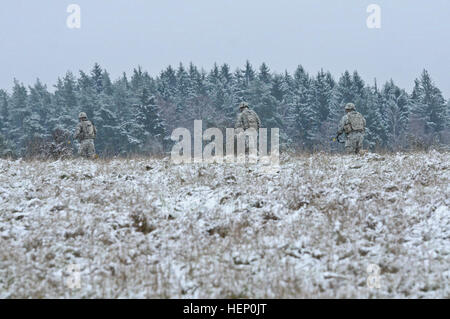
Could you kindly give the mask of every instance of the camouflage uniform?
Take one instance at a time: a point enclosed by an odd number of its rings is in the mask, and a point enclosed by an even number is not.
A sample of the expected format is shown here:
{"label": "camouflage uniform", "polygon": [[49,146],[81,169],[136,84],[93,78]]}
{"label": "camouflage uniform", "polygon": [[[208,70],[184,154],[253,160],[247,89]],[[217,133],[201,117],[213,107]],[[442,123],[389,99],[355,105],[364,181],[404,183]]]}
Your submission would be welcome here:
{"label": "camouflage uniform", "polygon": [[92,139],[85,139],[80,142],[79,155],[86,158],[94,158],[95,154],[95,149],[94,140]]}
{"label": "camouflage uniform", "polygon": [[[346,135],[345,149],[348,154],[359,154],[360,150],[362,149],[364,137],[365,132],[366,122],[363,116],[358,112],[357,112],[353,103],[348,103],[345,108],[347,112],[340,121],[338,130],[338,134],[342,134],[345,133]],[[352,127],[356,125],[356,129]]]}
{"label": "camouflage uniform", "polygon": [[[239,136],[249,129],[256,129],[256,134],[255,138],[257,138],[258,131],[261,125],[260,119],[258,115],[254,111],[249,109],[247,102],[241,102],[239,106],[240,112],[238,115],[235,126],[236,132]],[[245,153],[249,153],[249,139],[245,137]]]}
{"label": "camouflage uniform", "polygon": [[256,113],[248,108],[248,103],[244,102],[243,101],[240,105],[240,109],[241,111],[238,116],[236,122],[235,128],[238,129],[246,130],[250,128],[254,128],[258,131],[261,125],[260,119]]}
{"label": "camouflage uniform", "polygon": [[364,137],[364,133],[358,132],[352,132],[347,135],[345,146],[345,149],[348,154],[359,154],[362,148]]}
{"label": "camouflage uniform", "polygon": [[79,155],[86,158],[94,158],[95,154],[95,149],[94,140],[96,137],[96,129],[92,122],[88,120],[86,115],[83,111],[79,116],[80,122],[77,127],[74,136],[74,138],[79,140],[80,144]]}

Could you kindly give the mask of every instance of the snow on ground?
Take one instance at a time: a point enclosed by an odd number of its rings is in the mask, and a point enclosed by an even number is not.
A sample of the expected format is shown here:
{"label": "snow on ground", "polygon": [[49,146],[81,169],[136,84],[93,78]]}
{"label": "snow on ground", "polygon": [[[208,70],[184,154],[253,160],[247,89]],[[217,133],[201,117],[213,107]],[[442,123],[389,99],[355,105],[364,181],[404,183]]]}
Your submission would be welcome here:
{"label": "snow on ground", "polygon": [[[283,154],[279,173],[268,172],[259,165],[217,164],[174,165],[167,159],[137,159],[102,161],[69,160],[52,162],[0,161],[0,298],[334,298],[450,298],[450,166],[449,153],[428,153],[383,155],[369,154],[362,157],[319,154],[291,157]],[[368,287],[368,265],[379,266],[379,289]]]}

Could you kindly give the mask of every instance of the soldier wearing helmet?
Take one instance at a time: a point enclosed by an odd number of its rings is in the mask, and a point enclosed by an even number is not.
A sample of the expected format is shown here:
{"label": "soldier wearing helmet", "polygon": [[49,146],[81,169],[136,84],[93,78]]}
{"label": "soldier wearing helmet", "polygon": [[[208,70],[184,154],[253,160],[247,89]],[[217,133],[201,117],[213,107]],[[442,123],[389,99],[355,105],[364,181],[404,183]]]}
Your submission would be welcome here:
{"label": "soldier wearing helmet", "polygon": [[249,104],[246,102],[241,102],[239,105],[240,114],[239,112],[236,122],[235,127],[237,130],[244,131],[250,128],[254,128],[258,131],[261,125],[260,119],[257,114],[253,110],[249,109]]}
{"label": "soldier wearing helmet", "polygon": [[[241,102],[239,105],[239,114],[238,114],[235,126],[236,132],[238,139],[238,145],[241,138],[244,138],[245,144],[245,153],[247,153],[253,157],[257,151],[256,146],[257,137],[258,131],[261,125],[260,119],[256,112],[250,109],[247,102]],[[252,141],[251,146],[250,143],[250,138]],[[250,149],[250,145],[252,148]]]}
{"label": "soldier wearing helmet", "polygon": [[345,107],[345,111],[348,112],[352,111],[356,111],[356,108],[354,104],[352,103],[347,103]]}
{"label": "soldier wearing helmet", "polygon": [[346,103],[345,108],[346,114],[342,118],[339,124],[338,131],[338,136],[344,133],[346,134],[345,150],[349,154],[358,154],[361,152],[363,143],[366,125],[366,122],[363,116],[358,112],[356,110],[355,104],[351,103]]}
{"label": "soldier wearing helmet", "polygon": [[74,136],[80,143],[79,151],[79,155],[85,158],[95,158],[95,148],[94,141],[96,137],[97,132],[95,127],[92,122],[88,120],[87,114],[84,111],[79,114],[79,123],[76,129]]}

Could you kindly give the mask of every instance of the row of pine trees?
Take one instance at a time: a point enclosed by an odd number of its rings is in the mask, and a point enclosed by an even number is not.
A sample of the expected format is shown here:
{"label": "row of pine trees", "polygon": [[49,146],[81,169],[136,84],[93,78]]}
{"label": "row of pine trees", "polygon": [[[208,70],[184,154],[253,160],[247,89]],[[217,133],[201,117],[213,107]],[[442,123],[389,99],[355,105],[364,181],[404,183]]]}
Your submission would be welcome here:
{"label": "row of pine trees", "polygon": [[106,156],[136,153],[159,153],[169,151],[173,142],[169,139],[172,130],[178,127],[192,128],[194,120],[201,119],[205,129],[209,127],[234,127],[239,101],[247,101],[260,117],[264,128],[279,127],[283,147],[299,150],[315,151],[320,150],[337,150],[337,145],[330,140],[335,136],[338,123],[344,112],[344,104],[352,101],[366,118],[367,126],[365,147],[374,150],[398,150],[438,144],[449,144],[450,114],[450,101],[446,101],[426,70],[415,81],[413,90],[410,94],[395,84],[392,80],[380,86],[376,83],[367,85],[357,72],[344,72],[337,80],[328,72],[322,70],[312,76],[300,66],[292,73],[273,73],[264,62],[257,71],[248,61],[243,69],[232,71],[227,64],[216,65],[208,72],[191,64],[187,67],[181,64],[176,68],[169,66],[154,78],[139,67],[130,76],[124,75],[112,82],[107,71],[97,63],[88,74],[80,70],[78,78],[70,72],[58,79],[52,91],[38,79],[34,85],[27,87],[15,79],[11,93],[0,89],[0,150],[8,148],[17,155],[26,155],[30,141],[37,138],[48,139],[57,127],[73,132],[78,122],[78,112],[85,111],[96,126],[98,131],[96,146],[98,153]]}

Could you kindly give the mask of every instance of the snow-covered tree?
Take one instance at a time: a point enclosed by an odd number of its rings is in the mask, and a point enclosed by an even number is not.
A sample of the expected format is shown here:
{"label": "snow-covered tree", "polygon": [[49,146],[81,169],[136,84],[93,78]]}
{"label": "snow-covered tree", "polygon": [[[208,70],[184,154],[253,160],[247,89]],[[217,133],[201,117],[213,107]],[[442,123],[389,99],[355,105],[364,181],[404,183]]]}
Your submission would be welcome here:
{"label": "snow-covered tree", "polygon": [[95,63],[95,64],[92,70],[91,71],[91,82],[93,86],[93,88],[98,94],[102,92],[103,92],[104,86],[103,73],[102,69],[98,63]]}
{"label": "snow-covered tree", "polygon": [[0,134],[2,134],[5,136],[8,134],[9,124],[10,115],[8,103],[9,97],[7,92],[1,89],[0,90]]}
{"label": "snow-covered tree", "polygon": [[0,131],[17,153],[24,151],[28,141],[35,136],[47,136],[57,128],[73,131],[78,121],[78,113],[83,110],[98,128],[96,147],[100,155],[125,154],[129,152],[155,152],[150,145],[165,144],[172,130],[177,127],[192,128],[194,119],[202,119],[205,127],[233,127],[240,101],[247,101],[260,117],[264,128],[279,127],[282,141],[304,150],[336,149],[336,143],[331,143],[346,103],[353,102],[366,119],[367,129],[364,144],[372,149],[385,148],[393,150],[418,144],[450,143],[449,104],[425,70],[415,82],[414,88],[410,95],[390,81],[379,89],[376,83],[372,86],[366,85],[358,73],[345,71],[336,82],[331,74],[323,70],[311,77],[300,65],[291,76],[287,71],[280,74],[271,71],[268,65],[263,62],[256,72],[250,62],[246,61],[245,65],[232,73],[228,64],[214,64],[211,70],[200,69],[192,63],[186,68],[181,64],[175,69],[169,66],[156,77],[151,76],[139,66],[133,70],[130,81],[124,72],[117,80],[112,81],[108,72],[96,63],[89,72],[80,71],[78,77],[68,71],[63,78],[58,78],[52,93],[39,81],[27,88],[15,79],[11,94],[0,89]]}
{"label": "snow-covered tree", "polygon": [[49,107],[51,104],[51,94],[47,90],[46,86],[41,83],[38,78],[34,86],[29,88],[28,106],[29,110],[29,117],[25,118],[23,123],[24,127],[25,134],[29,136],[39,136],[44,137],[45,135],[49,135],[50,131],[48,127],[48,121],[50,116],[49,111]]}
{"label": "snow-covered tree", "polygon": [[409,112],[409,98],[406,92],[394,84],[393,79],[385,84],[382,91],[383,101],[383,107],[382,112],[384,120],[387,139],[387,146],[391,149],[397,149],[405,145],[405,134],[408,128]]}
{"label": "snow-covered tree", "polygon": [[425,69],[421,74],[420,79],[416,79],[411,99],[412,101],[412,112],[415,118],[422,121],[424,128],[424,133],[427,134],[434,135],[436,138],[440,132],[445,129],[448,122],[448,111],[447,106],[440,90],[436,87],[429,74]]}
{"label": "snow-covered tree", "polygon": [[287,101],[289,107],[288,120],[289,134],[292,140],[294,147],[305,149],[309,149],[312,147],[315,136],[315,132],[314,131],[316,127],[314,123],[317,116],[316,112],[313,106],[313,101],[312,82],[309,75],[305,71],[302,66],[298,66],[294,74],[290,96]]}

